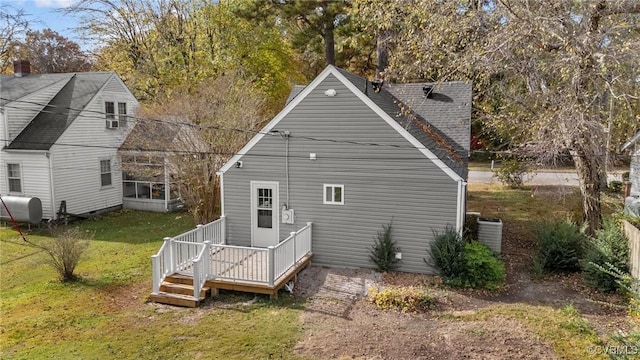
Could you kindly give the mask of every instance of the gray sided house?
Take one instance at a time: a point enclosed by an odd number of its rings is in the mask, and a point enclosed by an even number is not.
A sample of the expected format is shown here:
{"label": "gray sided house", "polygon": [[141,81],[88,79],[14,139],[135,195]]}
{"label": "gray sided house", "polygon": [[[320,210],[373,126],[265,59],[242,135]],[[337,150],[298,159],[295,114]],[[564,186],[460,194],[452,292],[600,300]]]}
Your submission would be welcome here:
{"label": "gray sided house", "polygon": [[631,158],[630,167],[629,180],[631,184],[631,195],[640,196],[640,132],[638,132],[626,143],[623,145],[622,150],[631,149]]}
{"label": "gray sided house", "polygon": [[29,62],[17,61],[14,65],[15,75],[0,75],[0,117],[3,121],[0,130],[0,194],[25,197],[36,197],[41,199],[43,218],[56,220],[59,207],[64,201],[68,213],[81,214],[122,206],[122,185],[117,150],[124,140],[129,128],[128,117],[139,104],[115,72],[66,73],[56,74],[29,74]]}
{"label": "gray sided house", "polygon": [[223,214],[226,220],[227,244],[260,247],[274,246],[309,222],[313,223],[312,249],[314,262],[326,265],[354,267],[375,267],[368,257],[377,232],[382,230],[382,225],[392,223],[392,236],[401,250],[397,255],[401,259],[399,271],[430,273],[436,272],[423,261],[436,233],[443,233],[448,226],[461,232],[465,218],[467,162],[470,143],[471,84],[463,82],[435,84],[378,85],[330,65],[307,86],[295,88],[285,108],[220,170]]}

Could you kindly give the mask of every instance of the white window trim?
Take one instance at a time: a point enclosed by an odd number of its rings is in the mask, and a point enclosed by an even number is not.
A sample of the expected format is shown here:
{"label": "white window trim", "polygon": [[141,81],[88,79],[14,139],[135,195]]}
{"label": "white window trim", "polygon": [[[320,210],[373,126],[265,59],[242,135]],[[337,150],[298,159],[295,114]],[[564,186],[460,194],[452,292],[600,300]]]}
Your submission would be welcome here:
{"label": "white window trim", "polygon": [[[23,171],[23,167],[21,162],[12,162],[10,161],[5,163],[5,166],[7,178],[7,193],[12,194],[20,195],[24,194],[24,190]],[[13,164],[18,165],[20,185],[20,192],[12,191],[10,189],[10,179],[16,179],[9,176],[9,165],[15,165]]]}
{"label": "white window trim", "polygon": [[[128,106],[127,102],[119,101],[120,102],[115,102],[116,110],[115,108],[116,113],[116,117],[118,121],[118,127],[126,127],[127,122],[128,118]],[[124,104],[125,111],[124,113],[120,113],[120,104]]]}
{"label": "white window trim", "polygon": [[[100,158],[98,163],[99,167],[99,180],[100,188],[104,189],[105,188],[110,188],[114,186],[113,162],[111,158]],[[107,173],[102,173],[102,161],[109,161],[109,165],[110,167],[109,172],[111,176],[111,184],[105,185],[103,185],[102,180],[102,175]]]}
{"label": "white window trim", "polygon": [[[323,187],[323,191],[322,196],[323,200],[323,204],[332,205],[344,205],[345,197],[344,185],[342,184],[324,184]],[[341,195],[342,193],[341,201],[335,201],[335,188],[341,188]],[[326,197],[327,189],[327,188],[331,188],[332,190],[332,201],[327,201]]]}
{"label": "white window trim", "polygon": [[[106,128],[109,129],[116,129],[120,128],[120,124],[118,112],[118,102],[116,101],[110,100],[105,100],[104,102],[105,106],[105,110]],[[113,108],[112,113],[108,113],[106,107],[107,102],[113,104]]]}

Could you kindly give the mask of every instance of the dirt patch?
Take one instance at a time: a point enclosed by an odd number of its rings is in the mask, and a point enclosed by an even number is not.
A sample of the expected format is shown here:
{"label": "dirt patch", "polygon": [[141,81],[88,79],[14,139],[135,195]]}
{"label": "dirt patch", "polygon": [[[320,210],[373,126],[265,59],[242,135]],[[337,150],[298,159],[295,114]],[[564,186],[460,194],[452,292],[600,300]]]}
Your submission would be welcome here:
{"label": "dirt patch", "polygon": [[149,295],[149,287],[148,283],[144,282],[142,283],[137,283],[127,286],[110,286],[101,290],[102,296],[102,300],[105,304],[105,308],[109,311],[114,312],[120,311],[123,308],[140,310],[145,307],[145,303]]}
{"label": "dirt patch", "polygon": [[459,321],[453,318],[439,315],[451,309],[471,311],[486,306],[488,301],[449,291],[438,289],[433,290],[439,302],[436,310],[425,314],[406,314],[395,311],[380,311],[368,302],[361,287],[344,286],[352,291],[328,292],[322,279],[348,279],[351,275],[358,279],[379,279],[374,285],[409,285],[437,283],[437,277],[415,274],[392,273],[381,276],[371,271],[331,268],[312,267],[301,274],[306,281],[300,281],[297,294],[308,294],[310,305],[302,316],[304,332],[303,338],[294,349],[297,354],[317,358],[382,359],[441,359],[446,358],[491,359],[517,358],[524,359],[552,359],[556,357],[550,346],[514,320],[499,317],[493,318],[489,321]]}
{"label": "dirt patch", "polygon": [[[300,273],[294,294],[308,299],[309,305],[302,315],[303,337],[294,349],[297,354],[314,358],[385,359],[445,359],[453,358],[476,359],[553,359],[558,357],[549,344],[516,320],[495,315],[487,320],[457,320],[456,314],[473,314],[479,309],[502,304],[517,303],[548,306],[559,309],[572,305],[585,317],[603,339],[616,330],[628,330],[632,325],[624,306],[625,300],[617,295],[600,294],[585,286],[579,274],[553,276],[540,281],[533,281],[530,265],[536,247],[526,224],[506,221],[503,230],[503,253],[507,274],[507,283],[501,291],[456,290],[442,286],[439,277],[419,274],[399,273],[378,274],[370,270],[311,267]],[[438,300],[435,308],[427,313],[407,314],[396,311],[379,311],[366,298],[368,286],[380,286],[427,286]]]}

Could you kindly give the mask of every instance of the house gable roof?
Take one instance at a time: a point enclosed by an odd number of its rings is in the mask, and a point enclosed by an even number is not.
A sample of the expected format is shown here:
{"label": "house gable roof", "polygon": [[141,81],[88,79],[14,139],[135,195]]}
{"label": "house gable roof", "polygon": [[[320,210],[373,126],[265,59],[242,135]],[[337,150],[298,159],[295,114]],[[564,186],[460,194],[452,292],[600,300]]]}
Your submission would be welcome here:
{"label": "house gable roof", "polygon": [[197,130],[198,126],[194,125],[185,118],[164,116],[158,119],[138,119],[135,125],[118,150],[122,152],[161,152],[165,153],[172,152],[203,152],[207,150]]}
{"label": "house gable roof", "polygon": [[12,75],[0,75],[0,106],[3,106],[14,101],[52,85],[60,81],[67,81],[75,74],[71,73],[58,73],[54,74],[31,74],[27,76],[19,77]]}
{"label": "house gable roof", "polygon": [[395,101],[393,96],[386,91],[375,92],[370,83],[364,79],[330,65],[306,87],[296,95],[290,98],[284,109],[274,118],[255,136],[229,161],[220,169],[219,173],[224,173],[229,169],[256,144],[329,75],[333,75],[370,108],[425,156],[455,181],[463,181],[466,176],[466,167],[464,163],[457,161],[432,138],[428,135],[420,125],[406,116],[400,114],[398,105]]}
{"label": "house gable roof", "polygon": [[113,72],[90,72],[92,73],[59,74],[69,76],[68,81],[52,99],[16,137],[6,148],[14,150],[48,150],[58,139],[114,74]]}
{"label": "house gable roof", "polygon": [[[422,89],[423,84],[414,84],[394,93],[402,96],[402,100],[387,90],[390,86],[384,85],[380,91],[376,92],[370,82],[365,79],[341,69],[336,69],[376,105],[420,143],[422,147],[426,148],[447,166],[462,178],[466,178],[468,151],[459,145],[432,123],[426,119],[441,118],[443,123],[449,118],[449,114],[439,115],[443,108],[457,106],[462,102],[471,103],[471,85],[457,81],[458,88],[468,88],[468,91],[459,91],[467,96],[465,100],[464,95],[453,104],[435,107],[431,106],[421,106],[418,112],[413,105],[424,101]],[[466,122],[470,124],[470,104],[468,105]],[[404,98],[416,99],[409,104]]]}
{"label": "house gable roof", "polygon": [[[390,84],[384,88],[437,130],[440,136],[446,139],[449,143],[462,158],[467,157],[470,151],[470,123],[472,91],[472,82],[452,81],[439,83],[422,83]],[[423,88],[428,87],[432,89],[430,94],[426,97]]]}

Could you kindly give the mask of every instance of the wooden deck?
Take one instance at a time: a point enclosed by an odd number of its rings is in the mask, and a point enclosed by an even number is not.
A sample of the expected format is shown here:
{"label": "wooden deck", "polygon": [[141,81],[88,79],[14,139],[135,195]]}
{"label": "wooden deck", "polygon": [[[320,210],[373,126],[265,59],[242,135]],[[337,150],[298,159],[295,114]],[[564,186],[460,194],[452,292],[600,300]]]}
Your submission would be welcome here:
{"label": "wooden deck", "polygon": [[[265,282],[246,280],[240,280],[231,278],[217,277],[210,279],[205,282],[205,286],[211,289],[212,295],[216,296],[219,289],[253,293],[265,294],[269,295],[273,298],[276,298],[279,290],[286,284],[295,278],[299,272],[311,264],[312,253],[306,255],[285,273],[277,279],[272,286]],[[227,272],[232,272],[235,268],[244,270],[245,264],[243,263],[231,264]],[[266,263],[263,270],[266,270]]]}
{"label": "wooden deck", "polygon": [[297,274],[311,263],[312,223],[310,222],[274,246],[263,248],[228,245],[225,238],[225,217],[205,225],[199,225],[194,229],[172,238],[166,237],[157,254],[152,256],[152,276],[153,282],[152,301],[183,306],[196,306],[209,295],[217,295],[220,289],[263,294],[277,297],[278,291],[295,278]]}
{"label": "wooden deck", "polygon": [[254,251],[241,251],[237,249],[224,248],[211,254],[211,268],[217,270],[218,275],[206,280],[199,299],[193,298],[193,277],[191,267],[167,277],[160,287],[160,293],[151,295],[151,300],[155,302],[179,306],[196,307],[208,297],[218,295],[220,289],[227,290],[268,295],[272,298],[277,298],[279,290],[296,278],[297,274],[311,264],[312,253],[306,254],[293,266],[275,280],[271,287],[268,282],[268,263],[261,260],[259,248]]}

